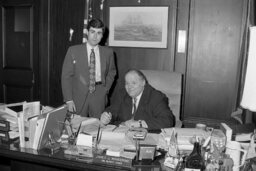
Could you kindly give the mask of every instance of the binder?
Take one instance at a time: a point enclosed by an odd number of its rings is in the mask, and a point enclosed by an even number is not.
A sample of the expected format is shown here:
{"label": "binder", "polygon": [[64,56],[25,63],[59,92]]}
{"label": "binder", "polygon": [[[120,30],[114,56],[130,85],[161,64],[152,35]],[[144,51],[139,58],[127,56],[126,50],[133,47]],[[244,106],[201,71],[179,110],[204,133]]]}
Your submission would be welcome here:
{"label": "binder", "polygon": [[9,139],[9,133],[5,131],[0,131],[0,140],[3,141],[9,141],[10,137]]}
{"label": "binder", "polygon": [[33,147],[34,140],[36,133],[35,135],[36,131],[36,129],[38,117],[39,116],[35,117],[34,117],[28,120],[29,128],[28,133],[29,131],[28,135],[29,133],[28,139],[29,137],[29,147]]}
{"label": "binder", "polygon": [[34,137],[32,149],[38,150],[44,148],[49,142],[49,141],[51,137],[53,141],[56,141],[61,138],[60,137],[62,132],[62,126],[66,117],[67,109],[66,105],[63,105],[45,114],[39,115],[37,120]]}
{"label": "binder", "polygon": [[0,131],[9,131],[10,129],[10,123],[8,121],[1,119],[0,120]]}
{"label": "binder", "polygon": [[34,139],[33,140],[31,139],[32,148],[33,149],[37,150],[38,148],[39,142],[41,135],[45,120],[45,116],[43,116],[38,118],[37,118],[35,131],[34,135]]}

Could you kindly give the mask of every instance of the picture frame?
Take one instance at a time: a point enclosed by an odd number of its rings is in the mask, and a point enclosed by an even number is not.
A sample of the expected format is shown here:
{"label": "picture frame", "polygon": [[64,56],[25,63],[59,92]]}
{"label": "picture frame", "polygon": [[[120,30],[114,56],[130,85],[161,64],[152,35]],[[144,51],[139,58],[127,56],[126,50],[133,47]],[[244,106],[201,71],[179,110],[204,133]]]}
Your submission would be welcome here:
{"label": "picture frame", "polygon": [[154,48],[167,48],[168,30],[168,17],[169,7],[167,6],[153,7],[149,6],[145,7],[140,7],[135,6],[131,7],[110,7],[109,16],[109,46],[126,47],[131,47]]}

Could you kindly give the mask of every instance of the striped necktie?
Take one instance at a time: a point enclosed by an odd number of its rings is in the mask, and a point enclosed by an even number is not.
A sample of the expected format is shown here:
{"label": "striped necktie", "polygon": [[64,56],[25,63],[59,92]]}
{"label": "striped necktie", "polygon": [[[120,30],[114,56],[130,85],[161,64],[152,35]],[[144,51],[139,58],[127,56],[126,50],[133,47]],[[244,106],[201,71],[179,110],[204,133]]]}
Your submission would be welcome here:
{"label": "striped necktie", "polygon": [[89,72],[89,81],[90,79],[89,86],[89,92],[92,93],[95,91],[95,81],[96,83],[95,76],[95,67],[96,69],[95,64],[95,56],[94,49],[91,49],[90,59]]}
{"label": "striped necktie", "polygon": [[133,111],[132,116],[133,114],[133,117],[136,112],[137,108],[136,104],[137,102],[137,98],[135,98],[137,97],[133,98]]}

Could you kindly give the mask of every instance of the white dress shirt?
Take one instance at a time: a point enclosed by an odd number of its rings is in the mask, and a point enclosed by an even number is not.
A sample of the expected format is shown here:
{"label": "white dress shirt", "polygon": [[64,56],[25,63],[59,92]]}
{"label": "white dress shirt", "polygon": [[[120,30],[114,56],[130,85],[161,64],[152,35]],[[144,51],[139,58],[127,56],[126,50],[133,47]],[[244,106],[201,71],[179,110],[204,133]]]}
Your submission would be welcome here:
{"label": "white dress shirt", "polygon": [[[135,96],[136,100],[136,105],[135,103],[136,107],[136,111],[138,109],[138,105],[142,95],[143,90],[136,98]],[[132,113],[133,115],[134,112],[134,108],[133,106]],[[134,99],[133,97],[132,102],[134,105]]]}
{"label": "white dress shirt", "polygon": [[100,82],[101,80],[101,66],[100,59],[99,48],[100,47],[96,46],[94,48],[87,43],[87,49],[88,63],[90,66],[90,59],[91,49],[94,49],[95,57],[95,61],[96,69],[95,74],[96,74],[95,76],[96,82]]}

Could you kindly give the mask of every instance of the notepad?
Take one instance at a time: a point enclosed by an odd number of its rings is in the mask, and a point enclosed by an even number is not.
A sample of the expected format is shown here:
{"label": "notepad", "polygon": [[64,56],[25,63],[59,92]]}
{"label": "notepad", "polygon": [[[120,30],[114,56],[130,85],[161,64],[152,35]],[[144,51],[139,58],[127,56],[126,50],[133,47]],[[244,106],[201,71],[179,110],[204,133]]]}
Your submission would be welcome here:
{"label": "notepad", "polygon": [[111,147],[107,149],[106,154],[106,155],[120,157],[121,153],[123,150],[122,148],[118,147]]}
{"label": "notepad", "polygon": [[91,135],[86,134],[82,133],[78,134],[76,145],[84,146],[91,147],[93,146],[93,136]]}

